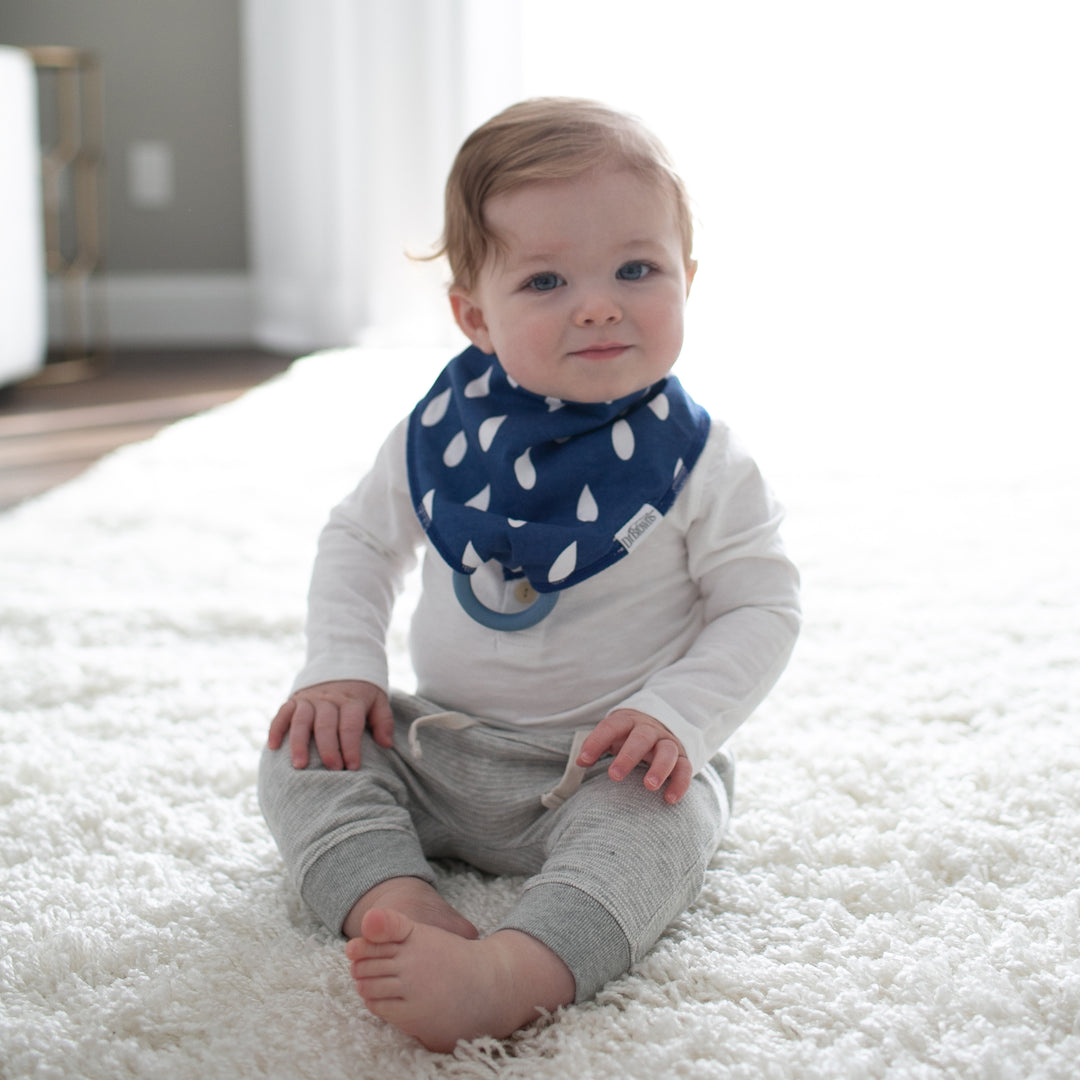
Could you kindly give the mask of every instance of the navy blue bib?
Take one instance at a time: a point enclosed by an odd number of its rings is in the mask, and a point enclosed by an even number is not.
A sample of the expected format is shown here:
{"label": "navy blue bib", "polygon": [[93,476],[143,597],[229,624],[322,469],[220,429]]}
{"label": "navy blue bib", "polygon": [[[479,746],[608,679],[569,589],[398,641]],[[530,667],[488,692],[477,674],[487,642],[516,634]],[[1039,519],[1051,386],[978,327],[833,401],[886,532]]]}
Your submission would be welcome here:
{"label": "navy blue bib", "polygon": [[413,505],[432,544],[452,569],[466,575],[492,559],[501,564],[506,579],[525,578],[539,594],[559,591],[591,577],[627,555],[670,508],[705,445],[710,425],[709,415],[689,397],[673,375],[633,395],[608,403],[578,403],[542,397],[521,387],[507,375],[495,357],[471,346],[450,362],[410,416],[407,439],[407,470]]}

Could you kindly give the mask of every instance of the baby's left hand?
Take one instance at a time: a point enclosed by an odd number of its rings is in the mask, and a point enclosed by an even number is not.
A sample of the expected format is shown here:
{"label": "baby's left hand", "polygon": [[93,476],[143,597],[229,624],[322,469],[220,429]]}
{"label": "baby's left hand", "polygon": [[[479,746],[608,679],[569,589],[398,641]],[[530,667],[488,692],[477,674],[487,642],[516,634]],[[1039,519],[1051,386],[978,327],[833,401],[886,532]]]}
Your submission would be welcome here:
{"label": "baby's left hand", "polygon": [[608,770],[609,778],[620,782],[641,762],[651,763],[644,779],[645,786],[651,790],[658,790],[667,782],[665,799],[670,805],[678,802],[689,788],[692,778],[692,769],[681,742],[658,720],[634,709],[618,709],[609,714],[596,726],[583,743],[577,764],[588,768],[607,752],[614,754],[615,758]]}

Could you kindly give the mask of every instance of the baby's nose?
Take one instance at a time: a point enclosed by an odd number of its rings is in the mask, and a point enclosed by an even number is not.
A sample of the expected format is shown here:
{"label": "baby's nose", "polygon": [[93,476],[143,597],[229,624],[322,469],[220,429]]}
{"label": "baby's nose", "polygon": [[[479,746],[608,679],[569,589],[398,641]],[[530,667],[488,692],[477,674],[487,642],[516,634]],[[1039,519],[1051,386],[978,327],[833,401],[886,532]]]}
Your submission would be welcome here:
{"label": "baby's nose", "polygon": [[579,307],[577,313],[577,321],[579,325],[587,326],[602,325],[617,323],[621,318],[621,308],[610,295],[598,292],[585,298]]}

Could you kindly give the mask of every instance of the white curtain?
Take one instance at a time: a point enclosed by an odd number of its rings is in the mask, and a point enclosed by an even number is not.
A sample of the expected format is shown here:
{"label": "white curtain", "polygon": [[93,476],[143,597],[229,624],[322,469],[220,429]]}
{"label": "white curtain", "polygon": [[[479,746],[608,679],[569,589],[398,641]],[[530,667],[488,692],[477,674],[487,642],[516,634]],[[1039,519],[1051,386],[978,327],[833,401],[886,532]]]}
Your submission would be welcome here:
{"label": "white curtain", "polygon": [[244,0],[242,8],[248,185],[255,336],[265,346],[290,352],[343,344],[434,344],[453,340],[442,264],[416,263],[408,255],[428,252],[441,230],[442,187],[455,150],[470,128],[520,96],[520,0]]}

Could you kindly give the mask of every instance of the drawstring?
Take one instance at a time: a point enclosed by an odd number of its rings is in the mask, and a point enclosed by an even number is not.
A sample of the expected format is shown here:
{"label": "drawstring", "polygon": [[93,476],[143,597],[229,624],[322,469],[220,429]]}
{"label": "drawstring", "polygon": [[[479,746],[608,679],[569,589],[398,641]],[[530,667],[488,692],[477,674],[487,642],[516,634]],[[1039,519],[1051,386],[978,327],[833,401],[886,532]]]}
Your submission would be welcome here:
{"label": "drawstring", "polygon": [[422,751],[419,741],[418,732],[421,727],[432,726],[454,731],[463,730],[477,724],[478,721],[464,714],[453,712],[446,712],[420,716],[411,723],[408,732],[408,741],[411,753],[418,759],[422,757]]}
{"label": "drawstring", "polygon": [[[545,809],[554,810],[560,806],[578,790],[586,775],[586,769],[576,763],[582,747],[591,729],[578,729],[574,735],[564,772],[556,786],[542,795],[540,800]],[[464,730],[479,723],[476,719],[458,712],[445,712],[420,716],[410,724],[408,734],[409,748],[416,759],[422,757],[419,735],[420,728],[431,726],[453,731]]]}
{"label": "drawstring", "polygon": [[579,729],[575,733],[566,766],[562,777],[557,785],[541,797],[541,803],[549,810],[556,809],[578,790],[586,775],[586,769],[577,764],[577,759],[583,744],[590,733],[589,729]]}

